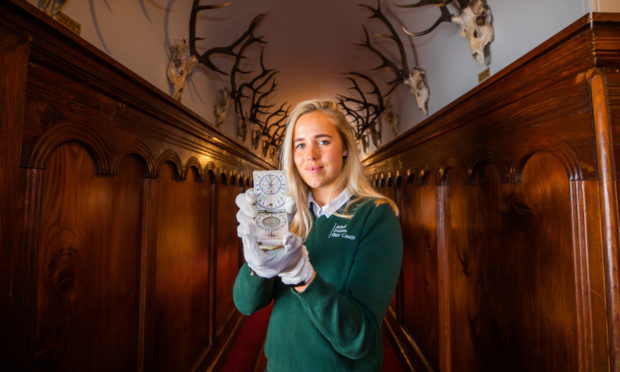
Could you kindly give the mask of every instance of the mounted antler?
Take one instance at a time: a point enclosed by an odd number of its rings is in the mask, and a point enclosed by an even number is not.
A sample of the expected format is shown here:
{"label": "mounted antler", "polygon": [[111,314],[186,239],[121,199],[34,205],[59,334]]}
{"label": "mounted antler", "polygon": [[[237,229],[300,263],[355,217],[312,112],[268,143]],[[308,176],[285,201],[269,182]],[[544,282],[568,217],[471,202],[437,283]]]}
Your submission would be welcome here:
{"label": "mounted antler", "polygon": [[494,40],[494,29],[492,25],[492,16],[490,8],[485,0],[458,0],[459,15],[452,15],[448,9],[448,4],[454,4],[453,0],[422,0],[417,3],[397,6],[405,8],[419,7],[427,5],[435,5],[439,7],[441,11],[441,15],[432,26],[425,30],[418,32],[410,32],[403,26],[403,30],[408,34],[412,36],[420,36],[428,34],[443,22],[450,22],[459,24],[461,27],[461,36],[468,39],[473,58],[481,65],[490,63],[489,45]]}
{"label": "mounted antler", "polygon": [[[371,78],[364,74],[356,72],[350,72],[345,74],[348,80],[352,83],[352,87],[348,89],[354,93],[351,95],[338,95],[338,99],[341,106],[348,116],[353,119],[354,129],[356,139],[361,141],[364,151],[366,151],[369,143],[369,135],[372,140],[375,147],[378,147],[381,137],[381,130],[379,118],[383,115],[385,108],[384,96],[377,85]],[[371,90],[364,90],[357,79],[365,80],[365,85],[370,86]]]}
{"label": "mounted antler", "polygon": [[[256,76],[249,78],[253,71],[241,69],[241,62],[248,58],[247,51],[251,46],[265,44],[263,37],[256,35],[256,30],[269,13],[262,13],[253,18],[247,30],[239,38],[229,45],[224,47],[216,47],[199,54],[195,42],[202,39],[195,37],[197,15],[200,11],[228,6],[230,2],[219,5],[199,5],[200,0],[194,0],[190,18],[190,33],[189,44],[192,54],[197,56],[199,62],[215,72],[229,76],[230,84],[229,97],[239,118],[237,130],[237,135],[245,141],[248,123],[255,127],[252,136],[252,146],[256,149],[259,144],[261,136],[265,138],[263,145],[263,154],[267,153],[270,147],[279,146],[281,140],[278,136],[279,131],[274,129],[273,124],[269,122],[278,116],[282,118],[276,122],[282,123],[288,114],[288,109],[284,110],[285,103],[281,105],[279,109],[272,111],[274,105],[266,103],[277,86],[275,79],[278,70],[266,68],[264,64],[264,51],[262,47],[259,60],[260,70]],[[211,58],[218,54],[233,57],[234,61],[229,73],[214,64]],[[224,98],[214,107],[217,123],[223,122],[228,102]]]}
{"label": "mounted antler", "polygon": [[393,61],[385,55],[371,43],[369,34],[367,29],[363,26],[365,38],[360,45],[370,51],[381,59],[381,64],[375,68],[375,70],[386,69],[390,71],[394,74],[394,78],[387,83],[389,87],[387,91],[383,95],[386,101],[401,84],[408,85],[411,93],[415,96],[418,107],[427,115],[427,102],[429,97],[428,90],[424,76],[424,72],[421,68],[417,66],[410,70],[407,57],[403,43],[396,31],[381,9],[381,2],[378,0],[376,9],[366,4],[360,4],[358,5],[369,10],[373,13],[368,19],[377,19],[383,23],[385,27],[389,30],[389,34],[379,34],[378,36],[392,40],[398,48],[400,59],[398,63]]}
{"label": "mounted antler", "polygon": [[262,155],[270,158],[274,158],[282,144],[286,125],[286,121],[288,117],[289,111],[288,103],[286,102],[279,106],[279,108],[273,111],[266,116],[265,120],[260,123],[263,125],[257,125],[257,129],[255,129],[253,139],[253,145],[255,149],[258,147],[258,141],[262,135],[264,139],[262,145]]}

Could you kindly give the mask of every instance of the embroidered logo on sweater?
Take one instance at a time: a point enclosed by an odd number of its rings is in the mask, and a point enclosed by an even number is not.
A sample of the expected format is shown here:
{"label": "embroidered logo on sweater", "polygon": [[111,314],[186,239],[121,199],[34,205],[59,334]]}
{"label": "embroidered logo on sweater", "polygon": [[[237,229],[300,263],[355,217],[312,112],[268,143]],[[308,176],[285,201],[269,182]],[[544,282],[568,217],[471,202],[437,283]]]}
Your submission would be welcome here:
{"label": "embroidered logo on sweater", "polygon": [[348,234],[347,228],[347,224],[341,224],[335,223],[328,237],[329,238],[342,238],[350,240],[355,240],[356,236]]}

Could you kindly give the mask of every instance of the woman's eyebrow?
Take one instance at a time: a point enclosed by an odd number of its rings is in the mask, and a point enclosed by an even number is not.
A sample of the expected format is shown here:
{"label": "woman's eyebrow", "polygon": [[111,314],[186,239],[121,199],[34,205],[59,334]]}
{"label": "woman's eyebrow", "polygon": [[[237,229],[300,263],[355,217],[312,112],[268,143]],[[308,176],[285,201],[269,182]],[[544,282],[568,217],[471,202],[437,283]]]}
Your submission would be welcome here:
{"label": "woman's eyebrow", "polygon": [[[320,134],[317,134],[312,137],[313,139],[322,138],[332,138],[332,136],[328,134],[318,133]],[[302,137],[294,139],[293,143],[303,141],[305,140],[305,137]]]}

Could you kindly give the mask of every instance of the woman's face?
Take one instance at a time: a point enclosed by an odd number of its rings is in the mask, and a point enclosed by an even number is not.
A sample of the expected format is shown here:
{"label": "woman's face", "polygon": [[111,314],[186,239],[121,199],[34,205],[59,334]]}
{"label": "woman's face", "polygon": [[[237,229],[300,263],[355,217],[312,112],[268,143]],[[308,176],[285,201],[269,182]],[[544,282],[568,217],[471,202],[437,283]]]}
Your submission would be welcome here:
{"label": "woman's face", "polygon": [[341,190],[336,190],[335,182],[342,171],[343,165],[344,146],[340,136],[332,122],[332,118],[327,114],[318,111],[314,111],[303,115],[297,119],[293,133],[293,159],[298,172],[303,180],[310,188],[316,201],[322,205],[328,202],[327,198],[336,196]]}

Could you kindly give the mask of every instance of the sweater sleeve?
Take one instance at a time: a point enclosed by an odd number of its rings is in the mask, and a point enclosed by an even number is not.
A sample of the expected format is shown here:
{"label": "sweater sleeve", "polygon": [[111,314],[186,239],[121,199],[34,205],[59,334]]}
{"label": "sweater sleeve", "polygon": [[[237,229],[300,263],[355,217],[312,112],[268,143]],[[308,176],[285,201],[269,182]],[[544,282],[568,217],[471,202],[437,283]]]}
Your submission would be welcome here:
{"label": "sweater sleeve", "polygon": [[342,291],[326,281],[318,274],[304,292],[296,293],[308,317],[321,333],[331,344],[338,353],[350,359],[358,359],[363,357],[381,341],[381,331],[382,321],[392,299],[400,271],[402,256],[402,238],[399,221],[389,204],[381,204],[373,208],[365,222],[358,249],[345,286]]}
{"label": "sweater sleeve", "polygon": [[236,278],[233,288],[233,300],[238,310],[245,315],[250,315],[259,310],[269,305],[273,297],[274,291],[274,283],[275,279],[267,279],[251,274],[251,271],[246,262],[240,269]]}

